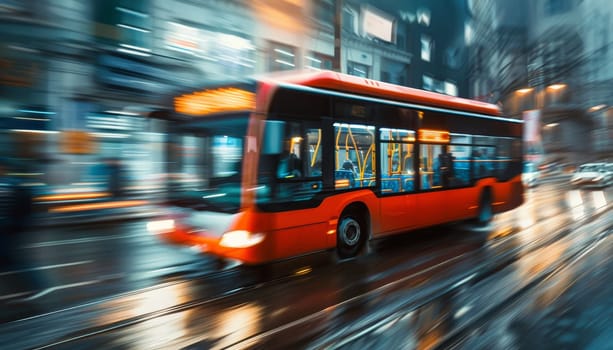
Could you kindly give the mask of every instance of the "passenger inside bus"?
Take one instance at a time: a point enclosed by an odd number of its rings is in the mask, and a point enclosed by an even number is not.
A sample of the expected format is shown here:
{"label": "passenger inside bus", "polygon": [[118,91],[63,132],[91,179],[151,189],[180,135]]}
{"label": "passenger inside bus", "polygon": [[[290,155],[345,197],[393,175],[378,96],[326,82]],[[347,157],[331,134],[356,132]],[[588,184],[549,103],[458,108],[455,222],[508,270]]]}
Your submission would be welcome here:
{"label": "passenger inside bus", "polygon": [[348,170],[352,172],[353,172],[354,176],[358,175],[357,174],[357,172],[356,168],[353,163],[350,159],[346,159],[348,160],[345,160],[342,166],[343,171],[344,170]]}
{"label": "passenger inside bus", "polygon": [[301,177],[302,172],[301,171],[301,161],[299,157],[294,153],[285,153],[281,158],[279,162],[278,171],[278,178],[294,178]]}

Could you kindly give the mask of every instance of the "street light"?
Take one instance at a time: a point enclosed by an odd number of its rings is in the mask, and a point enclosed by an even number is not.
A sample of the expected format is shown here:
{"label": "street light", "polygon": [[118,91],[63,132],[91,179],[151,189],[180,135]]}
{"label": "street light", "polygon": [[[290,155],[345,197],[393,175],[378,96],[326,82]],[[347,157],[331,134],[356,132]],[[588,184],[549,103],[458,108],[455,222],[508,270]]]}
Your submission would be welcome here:
{"label": "street light", "polygon": [[532,89],[534,88],[524,88],[516,90],[517,93],[520,94],[526,94],[534,90]]}
{"label": "street light", "polygon": [[559,83],[557,84],[553,84],[547,87],[549,89],[554,90],[558,90],[562,89],[566,87],[566,84],[563,84]]}
{"label": "street light", "polygon": [[606,107],[606,105],[604,104],[599,104],[601,105],[597,105],[592,107],[588,109],[588,112],[595,112],[600,110]]}

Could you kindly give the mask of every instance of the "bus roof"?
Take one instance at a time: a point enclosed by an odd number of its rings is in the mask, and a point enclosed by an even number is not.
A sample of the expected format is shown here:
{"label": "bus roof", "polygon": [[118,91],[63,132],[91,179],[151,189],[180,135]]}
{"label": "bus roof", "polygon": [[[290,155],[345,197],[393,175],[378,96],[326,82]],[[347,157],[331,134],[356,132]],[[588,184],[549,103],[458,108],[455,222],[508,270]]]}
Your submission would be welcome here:
{"label": "bus roof", "polygon": [[440,107],[457,110],[474,112],[494,116],[501,116],[501,109],[496,105],[474,100],[456,97],[378,81],[331,71],[306,71],[264,76],[255,79],[272,83],[285,83],[337,91],[380,98],[385,98],[397,101]]}

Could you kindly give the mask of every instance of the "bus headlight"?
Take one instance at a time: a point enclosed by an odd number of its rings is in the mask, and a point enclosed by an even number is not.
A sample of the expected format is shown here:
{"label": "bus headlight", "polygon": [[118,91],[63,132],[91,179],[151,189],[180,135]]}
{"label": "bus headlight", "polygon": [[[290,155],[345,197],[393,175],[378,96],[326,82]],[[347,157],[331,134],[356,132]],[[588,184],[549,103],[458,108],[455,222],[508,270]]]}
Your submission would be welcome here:
{"label": "bus headlight", "polygon": [[220,246],[231,248],[246,248],[258,244],[264,240],[265,235],[262,233],[252,233],[248,231],[242,230],[237,230],[224,233],[219,243]]}
{"label": "bus headlight", "polygon": [[147,223],[147,230],[152,234],[163,234],[171,232],[175,229],[175,220],[171,219],[167,219],[165,220],[161,220],[151,221]]}

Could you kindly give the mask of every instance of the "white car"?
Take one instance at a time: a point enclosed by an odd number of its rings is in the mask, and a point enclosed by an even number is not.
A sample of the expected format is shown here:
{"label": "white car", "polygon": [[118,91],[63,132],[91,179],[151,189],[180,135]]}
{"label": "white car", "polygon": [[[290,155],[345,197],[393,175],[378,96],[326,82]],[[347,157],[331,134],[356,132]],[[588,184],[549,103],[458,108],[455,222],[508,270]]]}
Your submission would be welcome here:
{"label": "white car", "polygon": [[613,164],[601,162],[602,163],[588,163],[580,166],[573,175],[570,181],[572,185],[586,187],[605,187],[609,185],[613,182]]}

